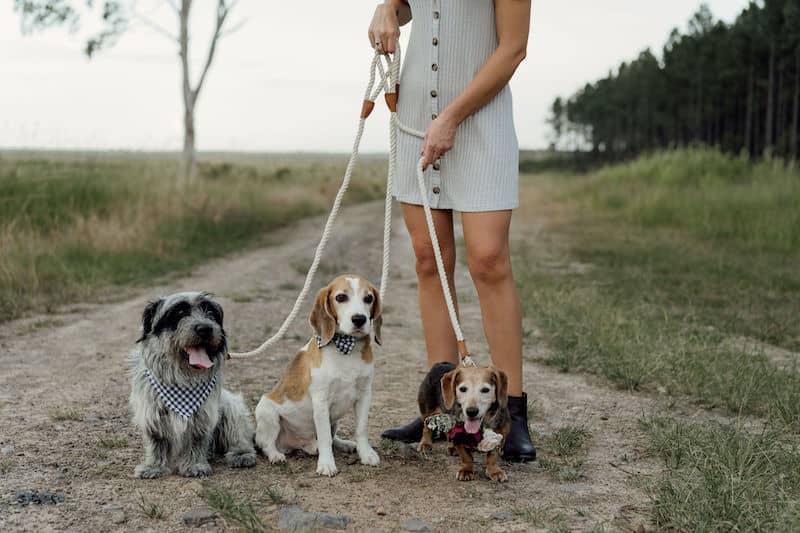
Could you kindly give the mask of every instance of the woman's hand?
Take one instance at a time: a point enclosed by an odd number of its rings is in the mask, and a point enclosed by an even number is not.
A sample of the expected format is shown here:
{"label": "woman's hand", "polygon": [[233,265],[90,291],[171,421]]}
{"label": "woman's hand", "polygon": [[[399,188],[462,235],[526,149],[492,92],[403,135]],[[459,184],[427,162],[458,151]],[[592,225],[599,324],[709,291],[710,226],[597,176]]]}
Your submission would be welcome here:
{"label": "woman's hand", "polygon": [[396,44],[400,34],[400,24],[398,18],[398,11],[392,0],[387,0],[386,2],[377,6],[371,23],[368,32],[371,46],[376,50],[385,54],[394,53],[396,48]]}
{"label": "woman's hand", "polygon": [[425,134],[422,154],[423,158],[422,167],[425,169],[440,158],[452,148],[454,144],[458,122],[444,113],[432,121]]}

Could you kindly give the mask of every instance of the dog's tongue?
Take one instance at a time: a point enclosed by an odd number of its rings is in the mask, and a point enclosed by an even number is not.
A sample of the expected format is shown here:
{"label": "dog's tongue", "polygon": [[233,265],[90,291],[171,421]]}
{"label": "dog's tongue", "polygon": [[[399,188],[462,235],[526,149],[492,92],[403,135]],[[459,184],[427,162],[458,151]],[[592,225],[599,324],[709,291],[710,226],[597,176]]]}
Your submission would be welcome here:
{"label": "dog's tongue", "polygon": [[481,422],[478,418],[478,420],[466,420],[464,423],[464,427],[467,433],[474,434],[480,432]]}
{"label": "dog's tongue", "polygon": [[207,354],[205,349],[201,347],[187,347],[185,349],[189,356],[189,364],[194,367],[205,369],[212,367],[214,363],[210,359]]}

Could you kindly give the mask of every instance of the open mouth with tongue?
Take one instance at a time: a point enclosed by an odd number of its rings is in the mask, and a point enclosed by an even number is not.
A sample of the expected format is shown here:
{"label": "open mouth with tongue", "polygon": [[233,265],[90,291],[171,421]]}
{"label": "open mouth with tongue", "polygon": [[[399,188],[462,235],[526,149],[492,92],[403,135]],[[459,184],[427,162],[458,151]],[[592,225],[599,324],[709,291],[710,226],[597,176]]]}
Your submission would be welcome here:
{"label": "open mouth with tongue", "polygon": [[209,357],[206,350],[203,346],[187,347],[183,350],[188,360],[188,364],[194,368],[203,369],[211,368],[214,364]]}
{"label": "open mouth with tongue", "polygon": [[467,433],[474,434],[479,432],[481,428],[481,419],[466,419],[464,422],[464,428]]}

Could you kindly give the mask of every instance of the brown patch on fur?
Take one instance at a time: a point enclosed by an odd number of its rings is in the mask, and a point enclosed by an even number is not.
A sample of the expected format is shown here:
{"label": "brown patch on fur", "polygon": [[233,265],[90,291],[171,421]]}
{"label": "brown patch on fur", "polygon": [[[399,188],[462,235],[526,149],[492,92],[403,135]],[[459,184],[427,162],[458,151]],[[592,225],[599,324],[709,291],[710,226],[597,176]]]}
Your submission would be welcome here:
{"label": "brown patch on fur", "polygon": [[373,359],[373,355],[370,341],[369,337],[367,337],[364,344],[363,348],[361,352],[361,360],[368,364],[372,363]]}
{"label": "brown patch on fur", "polygon": [[322,351],[318,348],[314,338],[308,343],[308,349],[300,351],[294,357],[285,370],[281,379],[275,387],[266,396],[273,401],[279,404],[283,403],[287,399],[294,401],[298,401],[302,399],[306,393],[311,382],[311,369],[320,367],[322,362]]}

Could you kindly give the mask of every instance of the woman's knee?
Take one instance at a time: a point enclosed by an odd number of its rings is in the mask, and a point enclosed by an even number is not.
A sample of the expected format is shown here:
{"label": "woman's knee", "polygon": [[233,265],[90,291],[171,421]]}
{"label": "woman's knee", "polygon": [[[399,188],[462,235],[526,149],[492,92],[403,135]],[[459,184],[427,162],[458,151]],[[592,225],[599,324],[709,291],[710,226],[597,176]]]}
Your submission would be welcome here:
{"label": "woman's knee", "polygon": [[476,250],[469,251],[467,259],[469,271],[475,283],[492,285],[504,282],[512,278],[512,271],[510,257],[507,247],[491,247],[483,246]]}
{"label": "woman's knee", "polygon": [[[419,278],[428,278],[438,276],[438,273],[434,251],[430,240],[415,240],[413,244],[414,251],[416,258],[416,271]],[[455,250],[450,247],[446,246],[442,249],[442,257],[446,271],[452,271],[454,266],[455,258]]]}

